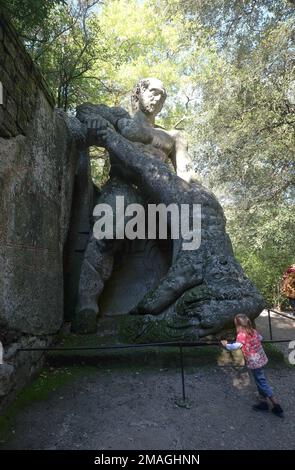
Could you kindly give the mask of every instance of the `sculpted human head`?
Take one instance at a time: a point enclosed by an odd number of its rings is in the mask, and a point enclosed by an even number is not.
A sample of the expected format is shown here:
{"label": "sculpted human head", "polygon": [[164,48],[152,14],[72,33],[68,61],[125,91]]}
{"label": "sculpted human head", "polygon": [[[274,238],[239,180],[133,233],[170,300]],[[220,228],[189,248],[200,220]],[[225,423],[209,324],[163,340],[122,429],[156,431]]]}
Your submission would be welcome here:
{"label": "sculpted human head", "polygon": [[161,81],[155,78],[146,78],[140,80],[135,86],[132,93],[131,100],[133,114],[140,110],[145,114],[155,116],[161,111],[167,95],[163,84]]}

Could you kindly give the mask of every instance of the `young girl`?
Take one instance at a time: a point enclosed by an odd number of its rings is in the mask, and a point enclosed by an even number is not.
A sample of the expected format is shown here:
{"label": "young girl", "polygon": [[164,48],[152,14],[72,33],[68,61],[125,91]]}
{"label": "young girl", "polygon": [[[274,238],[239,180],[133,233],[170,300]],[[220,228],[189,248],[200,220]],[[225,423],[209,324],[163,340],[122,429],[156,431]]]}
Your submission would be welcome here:
{"label": "young girl", "polygon": [[225,339],[221,341],[222,344],[229,352],[241,348],[245,359],[246,365],[252,373],[261,399],[259,404],[253,406],[253,409],[257,411],[267,411],[269,408],[268,403],[270,404],[272,412],[278,416],[283,417],[283,410],[276,400],[273,394],[273,391],[269,385],[264,373],[263,367],[267,364],[268,360],[261,343],[262,337],[252,326],[251,321],[245,314],[239,314],[235,316],[234,321],[237,333],[236,342],[232,343],[228,343]]}

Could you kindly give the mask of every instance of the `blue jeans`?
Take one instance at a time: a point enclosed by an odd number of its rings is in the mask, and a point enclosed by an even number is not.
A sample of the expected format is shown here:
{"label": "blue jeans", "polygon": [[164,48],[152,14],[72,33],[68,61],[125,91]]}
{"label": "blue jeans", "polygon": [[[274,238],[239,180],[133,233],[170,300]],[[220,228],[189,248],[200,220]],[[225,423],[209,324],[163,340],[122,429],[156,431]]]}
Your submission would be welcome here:
{"label": "blue jeans", "polygon": [[269,398],[273,396],[273,391],[271,387],[270,387],[266,378],[264,372],[263,368],[258,368],[256,369],[251,369],[252,374],[254,378],[259,394],[264,398],[269,397]]}

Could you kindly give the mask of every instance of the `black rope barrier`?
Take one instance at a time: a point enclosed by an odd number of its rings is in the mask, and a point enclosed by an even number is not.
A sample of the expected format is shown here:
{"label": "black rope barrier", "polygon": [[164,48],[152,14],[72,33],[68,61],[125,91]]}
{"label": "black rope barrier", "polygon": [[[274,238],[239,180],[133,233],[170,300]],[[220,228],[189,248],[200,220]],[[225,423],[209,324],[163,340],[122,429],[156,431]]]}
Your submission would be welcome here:
{"label": "black rope barrier", "polygon": [[271,308],[267,309],[270,312],[272,312],[278,315],[291,320],[295,321],[295,317],[291,315],[277,311],[273,309],[269,309]]}
{"label": "black rope barrier", "polygon": [[[186,399],[185,384],[184,369],[183,348],[186,347],[221,346],[220,342],[208,342],[203,341],[199,342],[175,342],[149,343],[118,345],[103,346],[69,347],[34,348],[20,348],[15,352],[43,351],[74,351],[97,350],[131,349],[149,347],[179,347],[180,359],[181,376],[182,386],[182,402],[178,402],[179,406],[186,407]],[[287,339],[277,340],[271,340],[273,339],[261,341],[264,343],[282,343],[289,342],[292,341]]]}
{"label": "black rope barrier", "polygon": [[[267,307],[268,317],[269,332],[271,340],[273,340],[273,334],[272,329],[271,316],[270,312],[272,312],[278,315],[291,320],[295,321],[295,317],[293,317],[290,315],[280,312],[277,311],[273,309]],[[289,340],[285,340],[287,341],[291,341],[291,339]]]}
{"label": "black rope barrier", "polygon": [[[100,346],[75,346],[70,347],[28,348],[18,348],[15,352],[32,352],[41,351],[45,352],[56,351],[75,351],[98,350],[134,349],[136,348],[157,347],[172,347],[179,348],[182,388],[182,402],[180,406],[186,406],[185,380],[184,375],[184,367],[183,348],[188,347],[221,346],[220,342],[206,341],[200,341],[198,342],[157,342],[149,343],[127,344]],[[283,343],[293,341],[289,339],[274,340],[273,337],[271,317],[270,311],[276,314],[289,319],[294,320],[292,317],[267,307],[270,340],[263,340],[262,344]]]}
{"label": "black rope barrier", "polygon": [[[100,350],[123,349],[128,349],[148,347],[177,347],[181,348],[186,347],[191,347],[214,346],[221,346],[219,342],[177,342],[173,343],[169,342],[165,342],[163,343],[147,343],[131,344],[121,345],[99,346],[88,346],[82,347],[76,346],[68,347],[32,348],[18,348],[15,352],[41,351],[51,351],[90,350]],[[263,340],[262,343],[278,343],[289,342],[293,339],[282,339],[280,340]]]}

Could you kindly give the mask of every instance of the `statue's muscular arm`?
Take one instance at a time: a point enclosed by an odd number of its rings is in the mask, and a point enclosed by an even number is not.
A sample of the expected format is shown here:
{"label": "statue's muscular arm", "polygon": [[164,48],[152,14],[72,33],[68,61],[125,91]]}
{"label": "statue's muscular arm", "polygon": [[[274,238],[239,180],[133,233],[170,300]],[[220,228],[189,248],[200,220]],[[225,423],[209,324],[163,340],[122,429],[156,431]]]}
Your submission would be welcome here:
{"label": "statue's muscular arm", "polygon": [[85,143],[86,147],[97,145],[97,131],[109,128],[119,133],[128,140],[134,142],[138,142],[151,145],[163,151],[171,161],[175,170],[177,169],[177,162],[184,150],[183,142],[178,131],[168,131],[150,126],[144,124],[136,119],[130,117],[126,111],[121,108],[112,108],[105,105],[94,105],[86,103],[77,107],[77,117],[84,126],[86,135]]}
{"label": "statue's muscular arm", "polygon": [[117,128],[120,134],[124,136],[127,139],[134,142],[140,142],[146,144],[151,144],[152,146],[161,150],[168,156],[172,163],[176,172],[176,142],[174,138],[170,133],[165,130],[145,125],[135,119],[120,119],[117,124]]}

